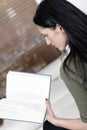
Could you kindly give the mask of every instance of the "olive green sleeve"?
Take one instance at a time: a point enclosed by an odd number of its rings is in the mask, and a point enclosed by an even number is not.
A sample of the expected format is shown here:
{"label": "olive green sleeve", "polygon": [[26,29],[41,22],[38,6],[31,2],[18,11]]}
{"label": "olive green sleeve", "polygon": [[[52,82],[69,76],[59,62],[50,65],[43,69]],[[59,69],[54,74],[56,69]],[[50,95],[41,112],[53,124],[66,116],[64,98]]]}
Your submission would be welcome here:
{"label": "olive green sleeve", "polygon": [[83,122],[87,122],[87,83],[83,83],[83,82],[77,75],[69,73],[68,75],[64,74],[66,73],[64,72],[62,67],[61,66],[61,70],[60,73],[61,71],[60,75],[62,79],[65,83],[67,87],[72,95],[77,105],[80,115],[81,119]]}

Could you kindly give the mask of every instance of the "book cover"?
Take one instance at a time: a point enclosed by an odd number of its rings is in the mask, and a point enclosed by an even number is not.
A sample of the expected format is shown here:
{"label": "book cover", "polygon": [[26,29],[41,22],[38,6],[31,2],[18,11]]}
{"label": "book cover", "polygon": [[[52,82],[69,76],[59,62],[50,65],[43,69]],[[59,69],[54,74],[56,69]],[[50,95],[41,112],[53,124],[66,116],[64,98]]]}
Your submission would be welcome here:
{"label": "book cover", "polygon": [[46,112],[45,99],[48,98],[49,100],[50,96],[51,82],[51,77],[50,75],[38,74],[34,73],[30,73],[14,71],[9,71],[6,78],[6,98],[0,100],[0,118],[3,119],[7,119],[23,121],[30,122],[39,123],[43,123],[45,119]]}

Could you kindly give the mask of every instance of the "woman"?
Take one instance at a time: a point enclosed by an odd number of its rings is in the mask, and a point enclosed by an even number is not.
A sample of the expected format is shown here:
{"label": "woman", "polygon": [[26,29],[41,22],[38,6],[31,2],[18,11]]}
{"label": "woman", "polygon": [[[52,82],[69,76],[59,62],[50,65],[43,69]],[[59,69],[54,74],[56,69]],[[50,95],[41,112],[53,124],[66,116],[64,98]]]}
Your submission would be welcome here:
{"label": "woman", "polygon": [[35,24],[36,24],[39,31],[45,38],[47,43],[47,45],[52,45],[56,47],[61,51],[65,50],[66,46],[68,45],[70,49],[70,51],[68,55],[64,61],[60,71],[61,71],[61,77],[64,81],[66,85],[73,97],[77,105],[80,114],[80,118],[76,119],[66,119],[59,117],[57,117],[54,113],[51,108],[51,104],[46,98],[46,104],[47,110],[46,119],[47,119],[43,127],[44,130],[60,130],[64,129],[81,130],[87,130],[87,82],[87,16],[83,12],[73,5],[67,1],[65,0],[43,0],[39,5],[37,9],[33,20]]}

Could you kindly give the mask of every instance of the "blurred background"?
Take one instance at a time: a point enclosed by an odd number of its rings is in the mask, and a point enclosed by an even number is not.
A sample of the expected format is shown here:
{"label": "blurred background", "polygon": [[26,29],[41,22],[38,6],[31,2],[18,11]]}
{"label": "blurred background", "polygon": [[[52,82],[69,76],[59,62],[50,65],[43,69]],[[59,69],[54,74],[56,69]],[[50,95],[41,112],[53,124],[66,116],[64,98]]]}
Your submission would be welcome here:
{"label": "blurred background", "polygon": [[40,35],[32,21],[33,16],[37,6],[36,2],[33,0],[0,0],[0,97],[1,99],[4,95],[5,97],[5,78],[8,71],[9,70],[16,70],[28,72],[36,72],[43,68],[44,67],[60,55],[60,51],[51,46],[47,46],[43,37]]}
{"label": "blurred background", "polygon": [[[38,72],[42,70],[47,66],[60,57],[62,53],[57,49],[51,46],[47,46],[45,41],[43,37],[41,36],[36,27],[32,21],[35,11],[40,0],[0,0],[0,99],[1,99],[6,96],[6,74],[7,74],[9,70],[15,70],[27,72],[34,72],[34,73]],[[85,0],[80,1],[78,0],[68,0],[71,2],[81,9],[83,11],[86,13],[87,13],[87,1]],[[5,128],[1,127],[0,130],[8,130],[8,128],[4,129]],[[1,119],[0,121],[1,125],[3,122]]]}

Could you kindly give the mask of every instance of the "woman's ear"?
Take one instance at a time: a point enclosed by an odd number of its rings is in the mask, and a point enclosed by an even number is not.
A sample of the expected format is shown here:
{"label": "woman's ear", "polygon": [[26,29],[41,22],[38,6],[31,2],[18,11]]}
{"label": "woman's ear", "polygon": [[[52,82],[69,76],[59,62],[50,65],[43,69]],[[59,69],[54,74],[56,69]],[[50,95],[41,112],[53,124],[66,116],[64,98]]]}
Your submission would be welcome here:
{"label": "woman's ear", "polygon": [[59,32],[60,31],[65,32],[61,25],[57,24],[56,25],[56,31]]}

